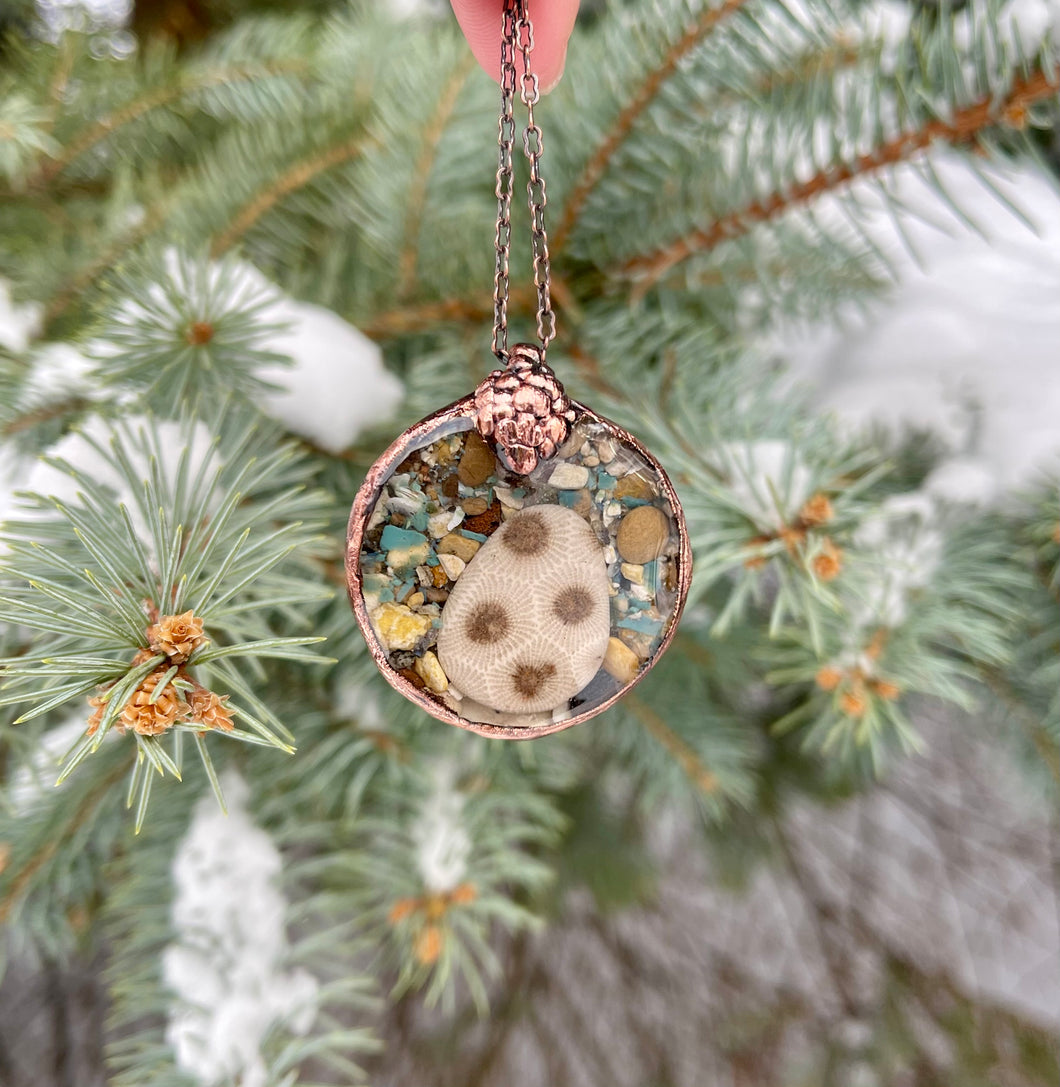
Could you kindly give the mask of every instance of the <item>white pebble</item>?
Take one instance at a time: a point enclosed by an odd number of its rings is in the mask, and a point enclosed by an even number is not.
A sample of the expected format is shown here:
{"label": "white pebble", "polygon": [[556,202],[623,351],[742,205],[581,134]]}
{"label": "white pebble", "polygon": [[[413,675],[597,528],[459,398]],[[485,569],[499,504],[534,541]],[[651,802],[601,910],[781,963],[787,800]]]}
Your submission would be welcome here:
{"label": "white pebble", "polygon": [[605,561],[609,567],[617,561],[617,552],[615,548],[612,544],[607,544],[604,550]]}
{"label": "white pebble", "polygon": [[549,477],[549,485],[559,490],[573,490],[583,488],[588,481],[588,469],[583,466],[566,463],[557,465]]}
{"label": "white pebble", "polygon": [[416,566],[416,572],[417,578],[420,584],[426,587],[433,587],[433,580],[430,568],[426,565]]}
{"label": "white pebble", "polygon": [[421,509],[424,501],[423,495],[416,492],[409,488],[401,487],[396,489],[396,493],[388,500],[387,504],[391,511],[408,515],[413,514]]}
{"label": "white pebble", "polygon": [[465,568],[466,563],[455,554],[441,554],[438,557],[439,561],[449,580],[456,581]]}
{"label": "white pebble", "polygon": [[428,530],[432,538],[438,539],[447,534],[449,530],[449,523],[450,515],[449,511],[439,511],[428,518]]}

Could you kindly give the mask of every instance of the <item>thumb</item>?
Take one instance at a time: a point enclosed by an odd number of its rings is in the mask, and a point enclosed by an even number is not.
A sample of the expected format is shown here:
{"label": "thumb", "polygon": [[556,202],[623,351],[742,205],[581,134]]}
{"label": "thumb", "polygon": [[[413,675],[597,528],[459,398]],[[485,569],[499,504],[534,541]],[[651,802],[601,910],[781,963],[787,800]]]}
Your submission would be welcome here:
{"label": "thumb", "polygon": [[[532,56],[532,69],[537,73],[541,89],[549,89],[557,83],[563,72],[568,40],[572,32],[580,0],[538,0],[529,4],[529,12],[533,26],[535,46]],[[495,80],[499,80],[503,0],[451,0],[455,15],[476,59],[486,72]]]}

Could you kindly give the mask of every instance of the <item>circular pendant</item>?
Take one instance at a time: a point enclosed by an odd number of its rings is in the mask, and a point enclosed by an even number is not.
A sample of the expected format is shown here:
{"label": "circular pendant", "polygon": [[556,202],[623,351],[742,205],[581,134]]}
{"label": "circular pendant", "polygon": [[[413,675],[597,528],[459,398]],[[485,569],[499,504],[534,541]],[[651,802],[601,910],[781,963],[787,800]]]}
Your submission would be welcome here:
{"label": "circular pendant", "polygon": [[629,432],[568,398],[536,346],[520,344],[511,349],[507,368],[492,372],[473,393],[407,429],[370,469],[352,507],[347,537],[346,572],[350,602],[377,666],[395,689],[439,720],[488,736],[523,739],[559,731],[599,714],[641,680],[673,638],[691,580],[691,554],[683,513],[673,486],[660,465]]}

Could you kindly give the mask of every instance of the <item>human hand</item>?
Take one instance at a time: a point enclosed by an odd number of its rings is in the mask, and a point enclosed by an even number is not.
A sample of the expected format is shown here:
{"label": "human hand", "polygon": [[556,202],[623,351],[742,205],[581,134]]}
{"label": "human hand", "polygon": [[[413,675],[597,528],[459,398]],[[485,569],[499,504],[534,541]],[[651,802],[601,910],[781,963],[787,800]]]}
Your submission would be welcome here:
{"label": "human hand", "polygon": [[[535,44],[532,63],[542,91],[551,89],[562,76],[566,55],[567,43],[573,28],[580,0],[538,0],[529,4]],[[495,80],[499,79],[502,14],[505,0],[451,0],[453,10],[476,59],[486,72]]]}

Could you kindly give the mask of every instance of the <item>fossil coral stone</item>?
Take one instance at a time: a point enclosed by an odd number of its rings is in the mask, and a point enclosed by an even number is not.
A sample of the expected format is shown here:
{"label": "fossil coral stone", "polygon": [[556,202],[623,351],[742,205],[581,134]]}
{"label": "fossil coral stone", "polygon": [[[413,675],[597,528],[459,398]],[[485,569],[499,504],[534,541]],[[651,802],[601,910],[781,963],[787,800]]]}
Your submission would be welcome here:
{"label": "fossil coral stone", "polygon": [[498,711],[518,713],[548,711],[561,707],[591,681],[603,661],[610,633],[609,582],[603,549],[585,520],[566,507],[539,504],[514,513],[470,561],[444,606],[437,648],[438,658],[451,684],[464,695]]}

